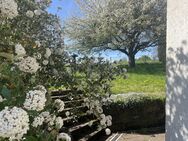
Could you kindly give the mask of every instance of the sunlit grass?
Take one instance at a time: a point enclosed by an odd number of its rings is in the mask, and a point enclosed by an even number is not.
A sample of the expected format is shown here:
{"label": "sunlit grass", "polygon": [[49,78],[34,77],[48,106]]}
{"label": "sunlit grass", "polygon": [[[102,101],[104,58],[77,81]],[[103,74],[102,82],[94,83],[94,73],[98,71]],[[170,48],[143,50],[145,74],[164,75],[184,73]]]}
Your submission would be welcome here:
{"label": "sunlit grass", "polygon": [[[128,78],[126,79],[122,78],[124,77],[119,77],[115,80],[113,82],[112,89],[112,93],[116,94],[133,92],[144,93],[165,93],[165,69],[164,65],[158,62],[151,62],[149,63],[138,63],[136,68],[132,69],[128,69],[128,73],[127,74]],[[126,66],[127,68],[127,65]]]}

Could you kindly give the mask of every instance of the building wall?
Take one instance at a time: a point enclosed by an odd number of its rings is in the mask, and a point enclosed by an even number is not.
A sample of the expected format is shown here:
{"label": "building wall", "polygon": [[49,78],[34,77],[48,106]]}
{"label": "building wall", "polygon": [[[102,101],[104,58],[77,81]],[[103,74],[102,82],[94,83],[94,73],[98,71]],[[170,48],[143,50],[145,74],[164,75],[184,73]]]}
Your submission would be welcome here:
{"label": "building wall", "polygon": [[188,0],[168,0],[167,13],[167,89],[166,110],[166,141],[188,141]]}

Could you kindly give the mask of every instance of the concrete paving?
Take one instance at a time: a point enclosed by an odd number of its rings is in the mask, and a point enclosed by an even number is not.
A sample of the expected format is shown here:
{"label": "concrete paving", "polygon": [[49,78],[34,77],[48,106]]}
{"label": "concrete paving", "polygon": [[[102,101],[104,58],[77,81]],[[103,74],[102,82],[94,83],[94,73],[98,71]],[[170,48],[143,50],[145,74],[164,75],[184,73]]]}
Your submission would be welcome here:
{"label": "concrete paving", "polygon": [[128,134],[124,133],[117,133],[119,134],[115,133],[117,134],[112,134],[112,136],[111,136],[107,139],[105,140],[108,141],[165,141],[165,135],[164,133],[154,134],[141,134],[131,133],[133,134],[129,133]]}

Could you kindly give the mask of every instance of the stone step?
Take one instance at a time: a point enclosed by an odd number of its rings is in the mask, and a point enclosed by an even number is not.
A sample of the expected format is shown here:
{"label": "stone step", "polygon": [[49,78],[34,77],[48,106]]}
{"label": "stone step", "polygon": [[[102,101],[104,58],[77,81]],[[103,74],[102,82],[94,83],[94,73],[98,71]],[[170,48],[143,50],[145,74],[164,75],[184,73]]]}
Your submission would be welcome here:
{"label": "stone step", "polygon": [[77,125],[70,128],[69,127],[69,132],[73,132],[74,131],[82,128],[86,126],[90,126],[88,125],[92,123],[93,125],[93,123],[98,121],[98,119],[96,119],[94,120],[88,121],[88,122]]}
{"label": "stone step", "polygon": [[[64,124],[64,125],[60,132],[63,132],[71,134],[72,138],[73,141],[87,141],[91,138],[92,138],[101,132],[102,129],[98,130],[98,126],[100,123],[98,118],[93,114],[89,114],[87,113],[88,107],[82,104],[84,103],[83,96],[82,92],[80,91],[62,90],[60,91],[52,91],[51,94],[52,99],[59,99],[63,100],[65,105],[65,109],[60,113],[58,114],[63,118]],[[66,112],[70,112],[70,114],[69,116],[66,116]],[[73,112],[74,114],[75,115],[71,115]]]}
{"label": "stone step", "polygon": [[92,132],[89,134],[88,134],[77,141],[87,141],[95,136],[100,132],[103,130],[101,129],[97,130],[96,130]]}
{"label": "stone step", "polygon": [[63,112],[76,110],[85,109],[83,108],[87,109],[87,107],[85,106],[81,106],[83,105],[79,106],[66,108],[62,111],[65,111]]}

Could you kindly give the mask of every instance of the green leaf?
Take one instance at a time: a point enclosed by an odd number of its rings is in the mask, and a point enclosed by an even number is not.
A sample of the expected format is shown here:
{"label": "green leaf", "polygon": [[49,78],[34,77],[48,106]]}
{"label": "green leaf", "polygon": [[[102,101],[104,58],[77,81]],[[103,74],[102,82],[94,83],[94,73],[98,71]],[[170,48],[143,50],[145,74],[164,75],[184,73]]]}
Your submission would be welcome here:
{"label": "green leaf", "polygon": [[1,91],[2,96],[7,99],[9,99],[11,96],[11,90],[10,90],[5,86],[4,85]]}
{"label": "green leaf", "polygon": [[27,137],[26,141],[37,141],[37,138],[33,136],[27,136]]}

